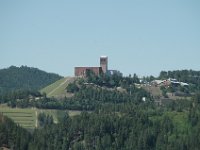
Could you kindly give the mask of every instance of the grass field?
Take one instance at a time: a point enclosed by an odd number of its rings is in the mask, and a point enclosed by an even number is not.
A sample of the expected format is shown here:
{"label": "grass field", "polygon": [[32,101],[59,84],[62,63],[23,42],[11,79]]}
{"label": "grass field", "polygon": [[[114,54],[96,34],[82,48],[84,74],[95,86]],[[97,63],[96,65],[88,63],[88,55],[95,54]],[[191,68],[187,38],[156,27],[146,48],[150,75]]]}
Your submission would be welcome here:
{"label": "grass field", "polygon": [[[66,93],[67,95],[65,88],[66,90],[67,85],[75,80],[75,78],[71,77],[67,77],[63,78],[48,86],[40,90],[41,93],[45,92],[47,95],[47,97],[51,97],[55,96],[53,97],[64,96],[62,97],[66,96]],[[69,92],[68,95],[69,96],[70,96]]]}
{"label": "grass field", "polygon": [[2,114],[10,118],[15,122],[25,128],[31,128],[31,129],[36,127],[36,114],[34,109],[22,109],[5,107],[0,107],[0,112],[4,113]]}
{"label": "grass field", "polygon": [[44,113],[52,116],[54,121],[54,123],[56,123],[58,122],[58,118],[63,116],[67,111],[69,115],[69,116],[73,116],[78,115],[82,112],[80,111],[76,111],[60,110],[48,109],[44,109],[26,108],[25,109],[19,108],[11,108],[5,105],[0,105],[0,112],[4,115],[10,118],[16,123],[20,125],[25,128],[30,129],[32,129],[37,128],[38,124],[37,119],[38,114],[40,113]]}

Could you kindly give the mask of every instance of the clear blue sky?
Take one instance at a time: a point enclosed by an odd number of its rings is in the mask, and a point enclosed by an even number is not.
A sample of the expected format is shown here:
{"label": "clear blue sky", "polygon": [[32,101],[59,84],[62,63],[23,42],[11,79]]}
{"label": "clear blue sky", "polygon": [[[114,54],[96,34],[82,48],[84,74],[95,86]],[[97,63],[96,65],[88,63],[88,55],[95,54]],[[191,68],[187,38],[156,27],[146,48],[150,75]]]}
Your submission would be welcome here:
{"label": "clear blue sky", "polygon": [[200,70],[200,0],[105,0],[57,0],[53,1],[49,0],[34,0],[30,1],[26,0],[22,1],[18,0],[0,0],[0,68],[4,68],[13,65],[18,66],[25,65],[39,68],[48,72],[53,72],[65,76],[69,76],[73,75],[75,66],[99,66],[99,56],[106,55],[109,57],[109,69],[118,69],[126,75],[135,73],[139,75],[153,75],[157,76],[161,70],[191,69]]}

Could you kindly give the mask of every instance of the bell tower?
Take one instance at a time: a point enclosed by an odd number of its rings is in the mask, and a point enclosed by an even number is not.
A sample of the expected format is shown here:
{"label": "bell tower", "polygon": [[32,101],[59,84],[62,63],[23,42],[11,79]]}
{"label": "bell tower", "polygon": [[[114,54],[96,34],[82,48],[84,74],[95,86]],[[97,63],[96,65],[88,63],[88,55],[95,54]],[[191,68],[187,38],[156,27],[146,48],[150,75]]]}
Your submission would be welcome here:
{"label": "bell tower", "polygon": [[106,73],[108,69],[108,57],[106,56],[101,56],[100,59],[100,65],[102,68],[103,73]]}

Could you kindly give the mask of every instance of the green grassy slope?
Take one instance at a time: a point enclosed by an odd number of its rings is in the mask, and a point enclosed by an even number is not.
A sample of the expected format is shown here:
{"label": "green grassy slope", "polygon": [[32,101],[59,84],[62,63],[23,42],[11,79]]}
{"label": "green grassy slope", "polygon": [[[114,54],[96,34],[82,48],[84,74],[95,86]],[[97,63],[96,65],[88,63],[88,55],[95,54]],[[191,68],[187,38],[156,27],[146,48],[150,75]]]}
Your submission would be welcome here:
{"label": "green grassy slope", "polygon": [[20,125],[25,128],[30,129],[32,129],[36,127],[36,115],[37,115],[34,109],[21,109],[15,108],[15,109],[7,107],[1,107],[0,110],[1,113],[6,116],[10,118],[16,123]]}
{"label": "green grassy slope", "polygon": [[[66,110],[61,110],[49,109],[45,109],[27,108],[24,109],[20,108],[11,108],[5,105],[0,105],[0,113],[4,113],[2,114],[10,118],[16,123],[27,129],[33,129],[38,127],[38,124],[37,117],[39,114],[40,113],[44,113],[49,115],[53,117],[54,123],[56,123],[58,122],[58,118],[63,116],[66,112]],[[69,115],[69,116],[73,116],[78,115],[82,112],[80,111],[67,111]]]}
{"label": "green grassy slope", "polygon": [[47,97],[57,97],[72,96],[68,93],[67,93],[65,89],[66,89],[67,85],[75,80],[75,78],[73,77],[67,77],[63,78],[48,86],[40,90],[41,93],[45,92],[47,95]]}

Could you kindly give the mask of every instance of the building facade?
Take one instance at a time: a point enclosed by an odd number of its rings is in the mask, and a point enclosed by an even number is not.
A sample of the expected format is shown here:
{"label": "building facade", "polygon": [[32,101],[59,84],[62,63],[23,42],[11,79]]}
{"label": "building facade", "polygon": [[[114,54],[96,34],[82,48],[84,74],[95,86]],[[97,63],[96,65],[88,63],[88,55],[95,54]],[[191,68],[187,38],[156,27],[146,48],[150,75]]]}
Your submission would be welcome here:
{"label": "building facade", "polygon": [[108,57],[106,56],[101,56],[100,59],[100,67],[76,67],[74,68],[74,72],[75,76],[80,77],[86,77],[87,73],[87,71],[91,71],[95,73],[94,74],[98,76],[103,73],[104,74],[110,75],[114,75],[114,74],[122,76],[122,73],[120,71],[114,70],[108,70]]}
{"label": "building facade", "polygon": [[91,71],[95,73],[94,74],[98,76],[99,75],[103,72],[101,67],[75,67],[75,76],[82,77],[86,77],[87,71]]}

